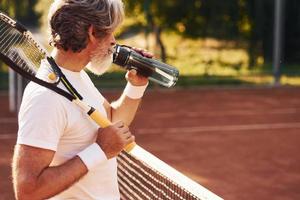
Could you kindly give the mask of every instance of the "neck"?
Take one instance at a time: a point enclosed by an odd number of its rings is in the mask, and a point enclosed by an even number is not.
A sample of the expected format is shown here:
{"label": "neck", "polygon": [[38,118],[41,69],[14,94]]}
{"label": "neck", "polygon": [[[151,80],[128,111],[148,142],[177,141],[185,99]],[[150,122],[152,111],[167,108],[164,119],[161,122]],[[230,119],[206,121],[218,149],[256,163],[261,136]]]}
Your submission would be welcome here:
{"label": "neck", "polygon": [[55,60],[58,66],[59,66],[68,70],[76,72],[80,72],[89,62],[90,59],[88,55],[84,50],[79,53],[75,53],[71,51],[65,51],[57,49],[54,49],[52,53],[51,54],[52,56]]}

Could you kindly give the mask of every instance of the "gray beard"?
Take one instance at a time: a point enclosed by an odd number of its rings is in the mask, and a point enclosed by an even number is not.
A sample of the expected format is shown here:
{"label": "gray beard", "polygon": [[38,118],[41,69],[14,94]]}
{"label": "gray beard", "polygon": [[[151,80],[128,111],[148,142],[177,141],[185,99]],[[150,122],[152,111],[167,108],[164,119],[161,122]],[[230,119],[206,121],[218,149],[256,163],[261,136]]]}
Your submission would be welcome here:
{"label": "gray beard", "polygon": [[96,55],[92,56],[91,60],[86,67],[88,70],[97,75],[101,75],[107,71],[110,67],[113,61],[113,55],[112,53],[104,56],[102,56]]}

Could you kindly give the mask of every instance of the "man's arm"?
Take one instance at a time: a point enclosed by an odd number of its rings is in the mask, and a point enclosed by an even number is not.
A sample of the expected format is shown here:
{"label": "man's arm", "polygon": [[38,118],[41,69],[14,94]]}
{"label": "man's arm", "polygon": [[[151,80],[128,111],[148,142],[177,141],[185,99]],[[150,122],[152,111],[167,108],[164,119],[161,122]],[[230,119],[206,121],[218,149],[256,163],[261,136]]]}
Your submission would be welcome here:
{"label": "man's arm", "polygon": [[[110,104],[106,101],[104,102],[104,106],[108,114],[108,118],[113,122],[119,121],[120,120],[124,122],[128,127],[133,120],[137,110],[141,101],[141,98],[132,98],[128,97],[123,91],[123,93],[120,98],[116,101],[115,101]],[[126,78],[129,83],[134,86],[141,87],[146,86],[148,83],[148,78],[142,76],[138,74],[136,70],[131,70],[126,73]],[[154,55],[142,49],[133,47],[133,49],[141,54],[146,57],[150,58],[154,57],[152,56]]]}
{"label": "man's arm", "polygon": [[88,172],[87,168],[78,156],[75,157],[59,166],[49,167],[50,164],[54,156],[55,152],[50,150],[38,148],[33,147],[24,145],[16,145],[14,154],[13,163],[13,174],[15,194],[18,200],[41,199],[45,199],[55,195],[61,192],[69,187],[78,180],[84,175]]}
{"label": "man's arm", "polygon": [[[49,150],[20,144],[15,147],[12,170],[15,195],[17,200],[36,200],[49,198],[58,194],[71,186],[87,173],[90,166],[81,159],[82,157],[76,156],[60,165],[51,167],[49,166],[54,156],[55,152],[51,150]],[[109,159],[119,154],[123,148],[134,141],[134,136],[132,136],[127,126],[122,122],[118,122],[106,128],[99,128],[96,142],[101,148],[105,154],[106,158]],[[94,156],[98,158],[96,154],[100,152],[94,152],[88,156],[89,161]]]}
{"label": "man's arm", "polygon": [[[141,98],[132,98],[128,97],[126,93],[124,91],[123,93],[119,99],[109,104],[109,102],[105,100],[104,105],[105,108],[108,114],[108,118],[113,122],[119,121],[120,120],[124,122],[128,127],[133,120],[137,110],[141,101]],[[128,72],[127,71],[126,78],[131,84],[131,85],[139,87],[146,87],[144,86],[148,84],[148,79],[137,74],[136,70],[132,70]]]}
{"label": "man's arm", "polygon": [[133,120],[139,105],[141,101],[141,99],[132,99],[128,97],[124,94],[122,94],[120,98],[116,101],[111,104],[110,104],[106,101],[104,102],[104,106],[109,114],[108,115],[109,119],[113,122],[119,121],[120,120],[124,122],[128,127]]}

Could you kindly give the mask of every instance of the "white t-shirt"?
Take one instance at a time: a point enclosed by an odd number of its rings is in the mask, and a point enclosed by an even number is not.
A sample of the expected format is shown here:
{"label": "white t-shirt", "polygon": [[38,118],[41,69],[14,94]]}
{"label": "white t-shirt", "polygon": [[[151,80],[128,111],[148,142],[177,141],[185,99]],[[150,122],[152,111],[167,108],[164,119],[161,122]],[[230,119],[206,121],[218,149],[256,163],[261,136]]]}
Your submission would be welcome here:
{"label": "white t-shirt", "polygon": [[[64,97],[46,88],[30,82],[25,90],[19,114],[19,127],[17,144],[23,144],[36,147],[53,150],[55,153],[51,166],[59,165],[72,158],[78,153],[83,150],[91,144],[95,142],[98,125],[89,118],[87,114],[82,111],[74,104]],[[120,199],[117,180],[117,162],[115,158],[103,162],[98,166],[90,171],[76,183],[66,190],[52,198],[50,200],[73,199],[81,199],[113,200]],[[99,110],[102,114],[106,116],[106,112],[103,105],[104,101],[104,97],[97,90],[85,71],[78,72],[74,72],[61,68],[66,77],[82,96],[84,101],[95,108]],[[59,84],[59,87],[63,88],[63,86]]]}

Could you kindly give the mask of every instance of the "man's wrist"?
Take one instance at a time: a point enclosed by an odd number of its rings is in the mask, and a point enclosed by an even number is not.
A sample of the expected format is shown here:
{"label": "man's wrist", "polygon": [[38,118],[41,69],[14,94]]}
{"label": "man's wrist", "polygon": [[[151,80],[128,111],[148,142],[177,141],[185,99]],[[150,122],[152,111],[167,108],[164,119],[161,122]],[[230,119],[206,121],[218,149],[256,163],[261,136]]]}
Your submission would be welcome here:
{"label": "man's wrist", "polygon": [[141,86],[135,86],[133,85],[128,81],[123,93],[124,94],[128,97],[132,99],[139,99],[143,96],[146,89],[149,83],[145,84],[147,85]]}
{"label": "man's wrist", "polygon": [[82,151],[77,154],[85,165],[86,165],[87,169],[90,170],[94,168],[98,165],[107,160],[107,158],[105,154],[98,144],[94,143],[93,143]]}

